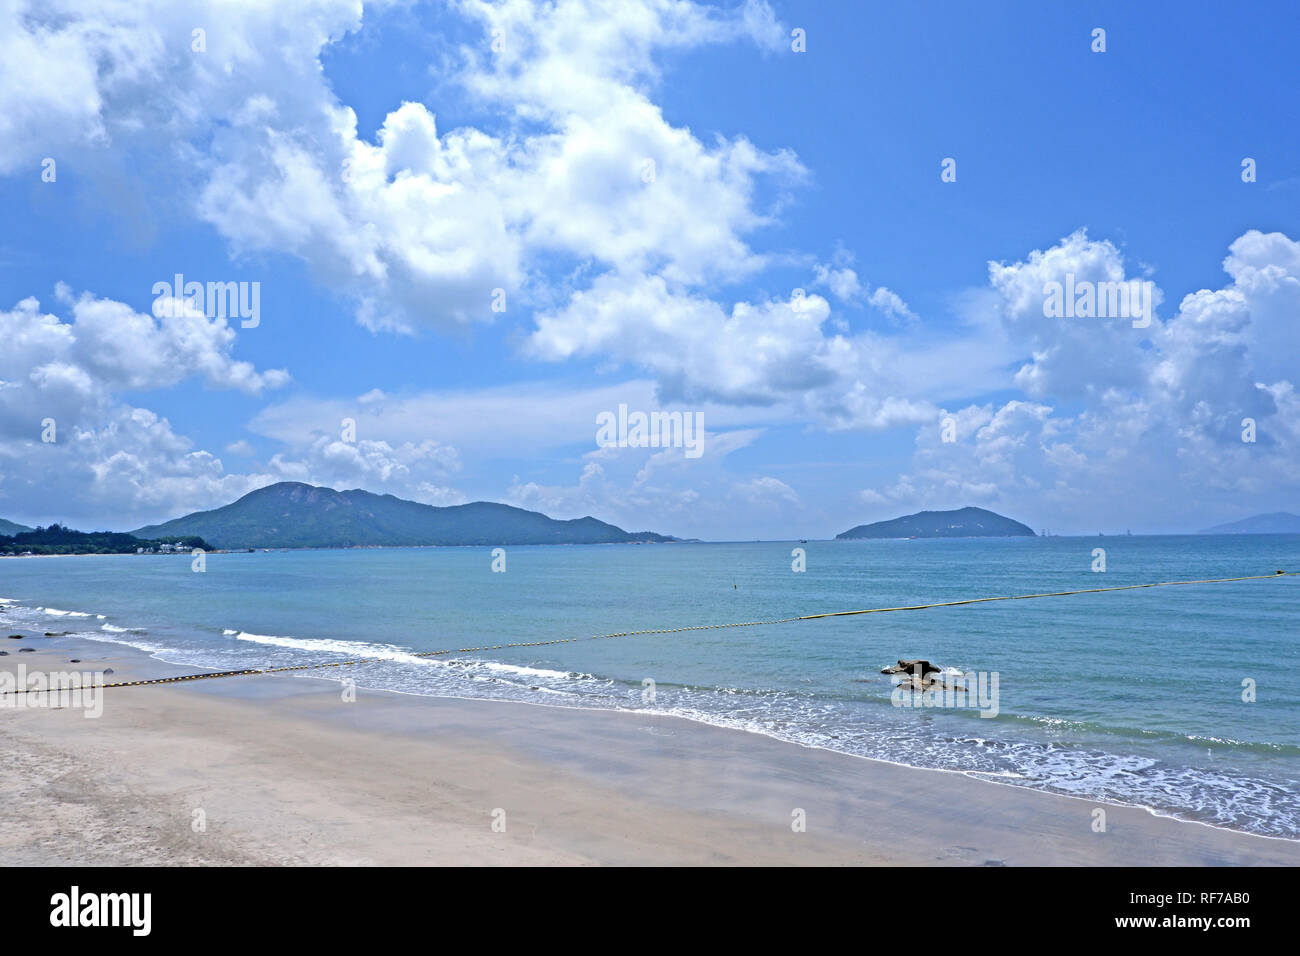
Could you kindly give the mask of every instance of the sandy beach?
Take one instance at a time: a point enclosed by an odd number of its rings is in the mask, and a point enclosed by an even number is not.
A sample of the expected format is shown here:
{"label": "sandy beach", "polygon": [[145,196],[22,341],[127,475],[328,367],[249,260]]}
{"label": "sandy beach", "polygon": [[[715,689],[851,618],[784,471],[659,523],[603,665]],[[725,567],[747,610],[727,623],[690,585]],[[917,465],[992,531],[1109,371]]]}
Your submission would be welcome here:
{"label": "sandy beach", "polygon": [[[1107,807],[1106,833],[1092,831],[1095,803],[833,753],[667,716],[566,709],[503,702],[416,697],[358,688],[355,702],[344,702],[339,683],[283,675],[104,690],[102,717],[88,720],[79,708],[0,708],[0,730],[8,760],[0,785],[6,811],[0,818],[0,862],[6,865],[275,864],[333,865],[852,864],[943,865],[1207,865],[1300,864],[1300,845],[1155,816],[1139,808]],[[111,681],[189,672],[122,648],[64,638],[23,642],[40,650],[0,658],[4,670],[114,669]],[[796,810],[803,812],[807,832],[795,832]]]}

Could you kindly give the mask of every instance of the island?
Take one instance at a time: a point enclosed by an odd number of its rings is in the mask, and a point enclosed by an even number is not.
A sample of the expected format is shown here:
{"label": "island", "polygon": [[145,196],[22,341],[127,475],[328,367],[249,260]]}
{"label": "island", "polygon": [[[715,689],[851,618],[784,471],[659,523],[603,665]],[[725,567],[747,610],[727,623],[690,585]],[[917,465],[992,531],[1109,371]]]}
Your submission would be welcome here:
{"label": "island", "polygon": [[1275,513],[1262,514],[1205,529],[1198,533],[1211,535],[1226,534],[1300,534],[1300,516],[1286,512],[1274,512]]}
{"label": "island", "polygon": [[152,538],[197,534],[222,549],[391,547],[418,546],[481,546],[558,544],[657,543],[677,541],[670,536],[648,532],[630,532],[589,516],[565,521],[504,504],[480,501],[461,505],[440,507],[357,489],[342,491],[296,482],[279,482],[249,493],[232,503],[213,510],[197,512],[160,524],[137,529],[133,535]]}
{"label": "island", "polygon": [[836,536],[836,540],[918,538],[995,537],[1030,537],[1036,534],[1031,528],[1017,521],[979,507],[965,507],[957,510],[941,511],[924,511],[909,515],[857,526]]}

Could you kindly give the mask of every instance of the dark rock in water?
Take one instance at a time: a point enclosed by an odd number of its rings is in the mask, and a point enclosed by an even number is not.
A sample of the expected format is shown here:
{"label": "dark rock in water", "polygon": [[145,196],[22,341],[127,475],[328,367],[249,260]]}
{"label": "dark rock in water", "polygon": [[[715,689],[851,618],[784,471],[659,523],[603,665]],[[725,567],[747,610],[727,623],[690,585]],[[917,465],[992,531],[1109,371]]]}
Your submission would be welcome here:
{"label": "dark rock in water", "polygon": [[61,636],[65,636],[70,632],[45,632],[44,636],[48,638]]}
{"label": "dark rock in water", "polygon": [[0,656],[8,656],[9,652],[0,650]]}
{"label": "dark rock in water", "polygon": [[113,674],[114,670],[111,668],[106,668],[102,673],[106,675],[109,674]]}
{"label": "dark rock in water", "polygon": [[82,661],[79,659],[70,659],[69,663],[79,663]]}
{"label": "dark rock in water", "polygon": [[903,688],[923,692],[933,688],[950,689],[940,675],[932,674],[922,678],[913,674],[904,676],[897,686]]}
{"label": "dark rock in water", "polygon": [[23,639],[23,635],[14,634],[8,635],[9,639],[19,640]]}
{"label": "dark rock in water", "polygon": [[1005,867],[1006,865],[1005,861],[998,859],[991,859],[984,862],[983,866],[990,867]]}
{"label": "dark rock in water", "polygon": [[917,676],[923,677],[930,673],[938,673],[942,670],[927,660],[921,659],[898,659],[898,664],[882,669],[881,674],[894,674],[911,673]]}
{"label": "dark rock in water", "polygon": [[30,653],[34,653],[36,649],[29,647],[19,648],[19,653],[25,652]]}

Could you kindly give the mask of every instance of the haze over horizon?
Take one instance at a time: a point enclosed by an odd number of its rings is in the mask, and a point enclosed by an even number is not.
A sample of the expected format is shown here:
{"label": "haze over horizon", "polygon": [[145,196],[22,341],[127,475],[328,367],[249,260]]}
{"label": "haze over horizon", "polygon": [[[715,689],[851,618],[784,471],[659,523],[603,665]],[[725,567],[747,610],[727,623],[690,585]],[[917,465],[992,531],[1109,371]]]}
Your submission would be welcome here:
{"label": "haze over horizon", "polygon": [[[854,526],[916,512],[978,506],[1058,534],[1186,532],[1295,507],[1300,491],[1300,135],[1274,93],[1300,81],[1283,7],[1264,19],[1190,7],[1180,17],[1114,4],[1072,11],[993,3],[934,11],[765,2],[455,0],[410,6],[331,0],[230,8],[206,18],[157,0],[128,5],[52,3],[0,9],[0,72],[0,489],[0,518],[125,531],[227,503],[283,479],[394,495],[434,505],[495,500],[563,519],[590,515],[623,528],[712,540],[829,538]],[[1155,315],[1145,328],[1123,319],[1045,317],[1043,288],[1072,280],[1152,282]],[[701,451],[597,444],[597,418],[621,409],[700,416]],[[155,308],[158,284],[185,281],[258,284],[256,321]],[[1105,53],[1089,48],[1097,26],[1106,28]]]}

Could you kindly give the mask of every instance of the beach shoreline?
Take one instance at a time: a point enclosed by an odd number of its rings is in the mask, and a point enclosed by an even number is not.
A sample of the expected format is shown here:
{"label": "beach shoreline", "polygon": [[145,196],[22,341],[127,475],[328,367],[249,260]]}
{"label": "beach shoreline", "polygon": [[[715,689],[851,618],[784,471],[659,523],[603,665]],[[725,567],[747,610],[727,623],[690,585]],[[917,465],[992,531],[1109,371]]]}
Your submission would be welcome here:
{"label": "beach shoreline", "polygon": [[[1297,865],[1300,844],[965,776],[887,763],[646,711],[617,712],[503,701],[415,696],[358,687],[350,703],[337,682],[298,676],[258,676],[102,690],[103,716],[89,720],[77,708],[0,708],[0,732],[10,756],[2,784],[8,810],[0,824],[0,861],[7,865],[269,864],[526,865],[676,864],[693,865]],[[0,659],[6,671],[112,670],[110,682],[193,672],[126,647],[77,638],[23,641],[37,650]],[[1096,809],[1105,810],[1106,832],[1095,831]]]}

